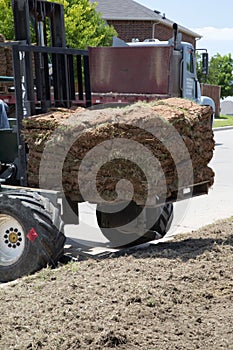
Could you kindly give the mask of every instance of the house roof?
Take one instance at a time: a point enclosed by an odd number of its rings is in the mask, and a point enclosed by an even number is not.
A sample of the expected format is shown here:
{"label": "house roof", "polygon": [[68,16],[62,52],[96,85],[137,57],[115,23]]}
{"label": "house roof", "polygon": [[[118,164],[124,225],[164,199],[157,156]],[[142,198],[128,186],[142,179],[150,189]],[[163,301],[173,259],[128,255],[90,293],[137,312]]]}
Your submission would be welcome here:
{"label": "house roof", "polygon": [[[149,9],[133,0],[88,0],[92,3],[97,3],[97,8],[96,6],[97,11],[101,13],[103,19],[108,20],[117,20],[152,21],[158,22],[159,20],[163,24],[171,28],[174,22],[168,19],[163,17],[161,14]],[[179,25],[179,30],[184,33],[196,38],[200,38],[202,36],[184,27]]]}

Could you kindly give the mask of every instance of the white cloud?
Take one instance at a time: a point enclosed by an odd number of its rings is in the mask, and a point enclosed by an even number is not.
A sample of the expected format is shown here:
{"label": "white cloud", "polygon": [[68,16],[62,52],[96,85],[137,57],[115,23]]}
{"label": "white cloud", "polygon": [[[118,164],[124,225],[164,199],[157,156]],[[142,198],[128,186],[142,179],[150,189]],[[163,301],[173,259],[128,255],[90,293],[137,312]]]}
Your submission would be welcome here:
{"label": "white cloud", "polygon": [[193,28],[192,30],[196,32],[201,35],[202,35],[203,39],[208,40],[212,40],[216,41],[220,40],[225,41],[233,40],[233,28],[224,28],[208,27],[205,27],[201,28]]}
{"label": "white cloud", "polygon": [[233,54],[233,28],[229,27],[224,28],[208,27],[204,27],[200,28],[193,28],[192,30],[197,33],[203,36],[200,40],[197,40],[197,48],[206,48],[211,56],[213,56],[217,53],[220,53],[221,55],[225,55],[229,53]]}

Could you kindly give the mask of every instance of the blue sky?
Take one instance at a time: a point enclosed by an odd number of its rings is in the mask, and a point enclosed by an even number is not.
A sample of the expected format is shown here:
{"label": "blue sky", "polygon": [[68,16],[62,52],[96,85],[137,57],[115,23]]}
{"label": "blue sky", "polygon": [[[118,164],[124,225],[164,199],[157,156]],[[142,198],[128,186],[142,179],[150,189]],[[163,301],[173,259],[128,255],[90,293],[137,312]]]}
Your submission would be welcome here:
{"label": "blue sky", "polygon": [[215,55],[217,52],[223,55],[231,53],[233,58],[233,0],[195,0],[190,2],[182,0],[178,1],[174,0],[134,0],[137,2],[153,10],[157,10],[161,12],[162,15],[164,12],[167,18],[185,27],[194,31],[203,36],[203,38],[197,42],[197,48],[206,48],[211,56]]}

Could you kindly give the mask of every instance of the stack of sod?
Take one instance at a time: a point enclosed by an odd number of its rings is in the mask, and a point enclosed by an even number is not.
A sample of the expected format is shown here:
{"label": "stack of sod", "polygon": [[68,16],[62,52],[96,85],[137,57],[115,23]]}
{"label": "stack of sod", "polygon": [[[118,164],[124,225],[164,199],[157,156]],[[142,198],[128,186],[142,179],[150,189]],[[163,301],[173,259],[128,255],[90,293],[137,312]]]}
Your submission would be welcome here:
{"label": "stack of sod", "polygon": [[102,199],[110,201],[117,199],[123,201],[132,199],[139,204],[153,204],[157,197],[169,198],[177,194],[178,189],[187,187],[207,181],[210,187],[213,183],[214,173],[208,166],[213,154],[214,146],[213,133],[211,127],[211,117],[212,111],[210,107],[201,106],[187,100],[175,98],[159,100],[149,104],[139,103],[123,108],[109,108],[97,110],[87,110],[80,108],[75,111],[67,110],[52,111],[44,115],[24,119],[24,129],[25,140],[29,147],[28,168],[28,177],[29,185],[33,187],[42,187],[50,189],[63,190],[67,196],[73,200],[86,200],[99,203]]}

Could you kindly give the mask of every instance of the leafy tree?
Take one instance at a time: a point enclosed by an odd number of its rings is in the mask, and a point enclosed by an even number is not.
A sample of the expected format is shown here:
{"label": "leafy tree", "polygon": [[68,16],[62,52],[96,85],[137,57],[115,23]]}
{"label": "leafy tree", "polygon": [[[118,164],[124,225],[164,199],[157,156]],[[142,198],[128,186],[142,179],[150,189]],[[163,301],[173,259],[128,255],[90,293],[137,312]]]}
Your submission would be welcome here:
{"label": "leafy tree", "polygon": [[221,85],[221,97],[225,97],[233,95],[233,75],[232,77],[233,70],[233,60],[230,53],[229,54],[222,56],[218,53],[217,55],[212,57],[210,61],[210,66],[208,78],[208,82],[211,84]]}
{"label": "leafy tree", "polygon": [[221,97],[223,98],[229,96],[233,96],[233,59],[230,53],[226,55],[222,56],[218,53],[211,58],[209,64],[209,73],[205,79],[201,71],[201,56],[197,54],[197,70],[198,78],[200,82],[204,82],[210,84],[217,85],[221,86]]}
{"label": "leafy tree", "polygon": [[12,9],[12,5],[11,0],[0,0],[0,33],[4,35],[7,40],[13,40],[14,38],[14,26]]}
{"label": "leafy tree", "polygon": [[66,34],[66,38],[67,46],[85,49],[89,46],[97,46],[104,45],[102,46],[110,45],[113,36],[117,34],[115,30],[112,26],[107,25],[105,21],[102,19],[100,14],[96,12],[96,4],[92,4],[87,0],[58,0],[56,1],[64,5],[65,19]]}

